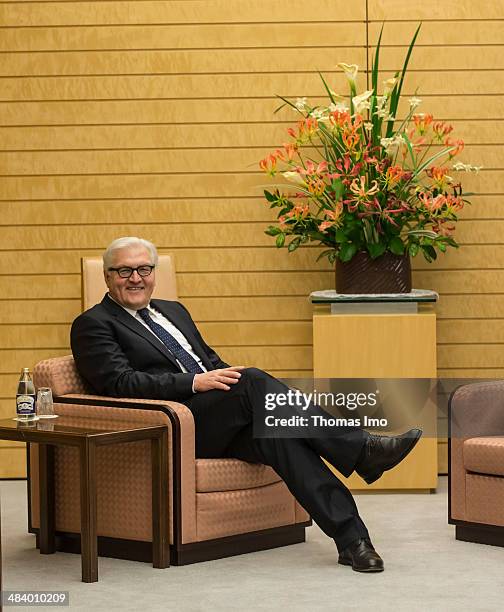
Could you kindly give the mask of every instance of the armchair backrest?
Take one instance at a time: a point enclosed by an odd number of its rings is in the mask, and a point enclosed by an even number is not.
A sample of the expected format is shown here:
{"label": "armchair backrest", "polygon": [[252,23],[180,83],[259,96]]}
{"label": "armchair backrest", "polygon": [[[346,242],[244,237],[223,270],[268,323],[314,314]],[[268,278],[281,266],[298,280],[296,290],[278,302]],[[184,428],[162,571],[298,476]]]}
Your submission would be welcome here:
{"label": "armchair backrest", "polygon": [[[50,387],[56,397],[68,394],[88,394],[92,392],[77,371],[72,354],[67,356],[47,359],[38,363],[34,370],[34,380],[36,387]],[[102,300],[107,288],[103,276],[103,265],[101,257],[86,257],[81,259],[82,279],[82,310],[87,310]],[[177,299],[177,294],[174,261],[172,255],[160,255],[156,272],[156,288],[152,297],[172,300]]]}
{"label": "armchair backrest", "polygon": [[[101,257],[85,257],[81,259],[82,281],[82,311],[86,310],[100,302],[107,291],[107,287],[103,275],[103,263]],[[156,286],[153,294],[153,298],[172,300],[177,300],[177,292],[174,260],[172,255],[160,255],[156,271]]]}
{"label": "armchair backrest", "polygon": [[34,369],[34,383],[36,388],[45,387],[51,387],[54,396],[60,396],[68,394],[87,394],[91,393],[88,387],[77,371],[74,360],[72,355],[47,359],[37,363]]}

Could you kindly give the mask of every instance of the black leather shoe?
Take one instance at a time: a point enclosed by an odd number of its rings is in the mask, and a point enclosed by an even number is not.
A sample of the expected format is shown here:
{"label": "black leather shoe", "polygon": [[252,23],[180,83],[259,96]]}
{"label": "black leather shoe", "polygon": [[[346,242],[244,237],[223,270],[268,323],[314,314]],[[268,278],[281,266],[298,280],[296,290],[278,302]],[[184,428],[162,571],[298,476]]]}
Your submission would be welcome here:
{"label": "black leather shoe", "polygon": [[382,559],[375,550],[369,539],[359,539],[346,548],[339,556],[338,562],[339,564],[352,566],[352,570],[359,572],[380,572],[384,570],[384,564]]}
{"label": "black leather shoe", "polygon": [[384,436],[370,435],[366,443],[362,453],[362,457],[354,470],[364,479],[366,483],[371,484],[382,476],[383,472],[391,469],[401,462],[412,450],[422,435],[422,430],[418,429],[413,429],[405,433],[397,436]]}

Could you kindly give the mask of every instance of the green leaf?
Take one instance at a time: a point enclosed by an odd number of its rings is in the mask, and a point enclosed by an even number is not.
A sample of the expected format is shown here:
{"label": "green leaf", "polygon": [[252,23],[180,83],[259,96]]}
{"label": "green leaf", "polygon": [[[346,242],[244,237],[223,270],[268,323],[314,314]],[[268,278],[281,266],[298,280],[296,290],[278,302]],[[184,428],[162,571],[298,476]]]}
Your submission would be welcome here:
{"label": "green leaf", "polygon": [[350,261],[357,251],[357,246],[352,243],[346,243],[342,245],[342,246],[339,252],[339,258],[342,262],[346,262]]}
{"label": "green leaf", "polygon": [[283,247],[285,242],[285,234],[283,233],[279,233],[276,239],[276,247],[279,248]]}
{"label": "green leaf", "polygon": [[372,73],[372,88],[376,96],[377,93],[378,75],[379,65],[379,58],[381,43],[382,35],[384,27],[384,23],[383,22],[380,32],[373,60]]}
{"label": "green leaf", "polygon": [[367,249],[370,255],[373,259],[375,259],[384,253],[386,249],[385,245],[381,243],[368,243],[367,245]]}
{"label": "green leaf", "polygon": [[[402,88],[403,83],[407,69],[410,57],[422,24],[420,23],[415,33],[409,46],[407,54],[404,63],[400,79],[398,85],[396,83],[397,89],[395,87],[391,97],[390,106],[390,114],[395,117],[396,115],[398,105],[401,94]],[[389,137],[392,135],[393,127],[393,122],[388,122],[388,124],[386,136]]]}
{"label": "green leaf", "polygon": [[333,251],[329,253],[328,256],[329,263],[334,264],[337,258],[337,252],[335,251]]}
{"label": "green leaf", "polygon": [[294,238],[290,243],[287,248],[288,248],[288,252],[292,252],[298,248],[300,244],[300,238]]}
{"label": "green leaf", "polygon": [[317,231],[309,231],[308,233],[308,237],[312,240],[318,240],[322,242],[327,239],[327,235]]}
{"label": "green leaf", "polygon": [[459,246],[455,239],[451,237],[445,237],[444,240],[445,243],[455,248],[459,248]]}
{"label": "green leaf", "polygon": [[277,97],[284,101],[284,104],[283,104],[274,111],[274,113],[276,113],[282,109],[285,105],[289,105],[290,106],[298,112],[303,113],[297,108],[295,104],[286,98],[278,94],[276,94],[276,98]]}
{"label": "green leaf", "polygon": [[452,147],[450,148],[445,148],[430,157],[414,170],[413,177],[414,178],[417,176],[426,168],[439,158],[444,157],[450,149],[454,148]]}
{"label": "green leaf", "polygon": [[278,200],[278,195],[273,194],[270,192],[266,190],[264,190],[264,195],[267,201],[276,203]]}
{"label": "green leaf", "polygon": [[343,243],[347,241],[347,237],[345,233],[341,229],[337,229],[335,235],[335,241],[338,243]]}
{"label": "green leaf", "polygon": [[418,254],[419,250],[419,244],[415,242],[416,243],[411,243],[409,247],[409,253],[411,257],[415,257]]}
{"label": "green leaf", "polygon": [[333,191],[334,192],[336,201],[340,200],[345,190],[345,187],[343,183],[340,179],[334,179],[332,182],[331,186]]}
{"label": "green leaf", "polygon": [[322,251],[317,258],[316,261],[317,262],[321,259],[326,256],[329,257],[331,253],[335,253],[334,249],[328,249],[323,251]]}
{"label": "green leaf", "polygon": [[438,236],[438,234],[430,230],[426,230],[421,229],[417,230],[411,230],[407,232],[408,235],[413,236],[425,237],[427,239],[436,239]]}
{"label": "green leaf", "polygon": [[336,102],[332,93],[323,76],[321,72],[319,70],[318,73],[322,81],[328,95],[332,103],[335,104]]}
{"label": "green leaf", "polygon": [[404,253],[405,247],[403,242],[400,238],[396,236],[390,241],[389,246],[391,252],[396,255],[401,255]]}
{"label": "green leaf", "polygon": [[373,125],[372,130],[371,138],[373,145],[378,140],[381,129],[381,119],[374,114],[377,106],[378,88],[378,81],[379,59],[381,44],[381,40],[384,27],[384,22],[382,25],[376,47],[372,65],[372,86],[373,94],[370,101],[370,106],[369,117]]}
{"label": "green leaf", "polygon": [[[410,57],[417,39],[420,30],[422,25],[421,22],[418,26],[416,31],[409,46],[409,48],[405,60],[403,67],[398,89],[397,96],[397,101],[398,103],[400,97],[403,83],[404,79],[407,69]],[[395,111],[397,110],[397,102],[396,107],[392,111],[395,117]]]}
{"label": "green leaf", "polygon": [[417,169],[416,164],[417,160],[414,154],[410,139],[409,139],[408,135],[404,132],[402,135],[405,141],[414,167],[413,168],[414,172]]}
{"label": "green leaf", "polygon": [[355,111],[354,106],[353,99],[356,95],[356,88],[354,80],[349,82],[350,86],[350,111],[351,115],[353,115]]}
{"label": "green leaf", "polygon": [[443,242],[438,242],[437,245],[440,251],[444,253],[446,252],[446,248],[447,248],[445,243]]}
{"label": "green leaf", "polygon": [[431,245],[427,245],[423,244],[425,245],[421,245],[425,258],[429,261],[432,261],[437,259],[437,254],[435,248]]}
{"label": "green leaf", "polygon": [[267,230],[265,230],[265,234],[272,236],[275,236],[281,233],[281,229],[275,226],[269,226]]}

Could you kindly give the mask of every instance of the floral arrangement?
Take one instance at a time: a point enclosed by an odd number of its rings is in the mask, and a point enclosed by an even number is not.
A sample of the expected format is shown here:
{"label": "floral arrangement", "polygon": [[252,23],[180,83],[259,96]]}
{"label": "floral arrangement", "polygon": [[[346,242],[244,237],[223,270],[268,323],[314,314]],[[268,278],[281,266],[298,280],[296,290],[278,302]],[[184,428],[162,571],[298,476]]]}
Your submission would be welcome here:
{"label": "floral arrangement", "polygon": [[419,31],[419,26],[410,44],[402,70],[386,81],[379,95],[378,80],[381,32],[377,45],[372,68],[372,89],[358,95],[356,85],[358,66],[340,63],[350,85],[349,99],[334,93],[320,73],[329,101],[328,106],[311,106],[306,97],[294,101],[278,96],[288,105],[301,115],[296,127],[287,129],[291,140],[259,162],[260,168],[272,177],[282,177],[282,183],[274,183],[275,190],[265,190],[264,194],[271,208],[277,208],[278,224],[269,227],[266,233],[276,238],[276,247],[287,246],[290,253],[302,245],[313,241],[328,247],[319,257],[327,256],[330,262],[351,260],[358,251],[367,251],[373,259],[388,251],[396,255],[416,255],[421,251],[428,262],[437,258],[437,250],[445,253],[447,246],[458,247],[453,235],[458,213],[467,201],[460,182],[451,176],[454,171],[478,172],[479,168],[454,160],[464,148],[464,142],[452,136],[453,127],[442,121],[435,121],[432,115],[416,112],[421,100],[415,96],[409,99],[409,108],[403,120],[396,117],[407,65]]}

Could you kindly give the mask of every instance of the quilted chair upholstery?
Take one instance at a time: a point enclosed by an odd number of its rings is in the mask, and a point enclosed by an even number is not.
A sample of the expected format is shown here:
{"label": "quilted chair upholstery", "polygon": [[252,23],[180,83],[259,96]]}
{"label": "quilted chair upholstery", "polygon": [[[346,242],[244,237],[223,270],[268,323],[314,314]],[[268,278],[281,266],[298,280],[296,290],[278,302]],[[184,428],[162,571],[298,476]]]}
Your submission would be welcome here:
{"label": "quilted chair upholstery", "polygon": [[504,380],[471,384],[461,387],[454,392],[450,400],[449,477],[449,523],[456,525],[456,538],[462,540],[504,546]]}
{"label": "quilted chair upholstery", "polygon": [[[168,425],[169,446],[171,563],[182,564],[304,541],[304,529],[310,519],[272,468],[235,459],[195,459],[194,440],[194,420],[188,408],[176,402],[149,400],[115,399],[91,395],[77,372],[72,355],[45,360],[37,364],[34,371],[36,387],[51,386],[61,414],[107,419],[111,417],[164,423]],[[147,546],[141,549],[140,545],[152,541],[150,495],[150,447],[148,441],[99,448],[97,465],[98,493],[98,536],[107,539],[112,538],[126,544],[121,553],[100,553],[144,560]],[[55,451],[56,531],[63,536],[79,533],[78,455],[72,447],[57,447]],[[31,530],[36,532],[39,526],[38,479],[38,453],[30,451],[30,494]]]}

